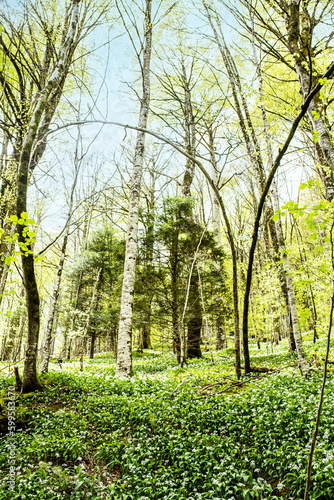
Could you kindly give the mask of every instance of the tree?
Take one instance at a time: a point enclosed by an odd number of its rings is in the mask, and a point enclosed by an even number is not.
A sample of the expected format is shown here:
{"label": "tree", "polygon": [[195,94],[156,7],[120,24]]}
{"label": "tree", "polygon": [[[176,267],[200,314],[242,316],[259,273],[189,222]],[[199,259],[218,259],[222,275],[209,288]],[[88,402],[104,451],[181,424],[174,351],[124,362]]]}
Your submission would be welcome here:
{"label": "tree", "polygon": [[[141,190],[142,170],[145,148],[145,133],[138,131],[134,156],[129,208],[125,258],[119,328],[118,339],[116,376],[122,378],[131,376],[132,372],[132,357],[131,353],[132,345],[132,328],[133,306],[135,276],[137,249],[137,243],[139,208],[140,194]],[[152,45],[152,21],[151,17],[152,5],[152,0],[145,0],[143,41],[140,41],[140,50],[138,53],[142,75],[142,90],[141,103],[138,123],[138,127],[142,129],[147,127],[150,99],[150,68]],[[129,15],[122,0],[116,4],[122,18],[124,26],[126,26],[122,12],[122,8]]]}
{"label": "tree", "polygon": [[[307,97],[312,87],[318,83],[327,84],[327,78],[323,80],[322,75],[324,69],[333,58],[333,52],[329,42],[333,36],[327,29],[327,21],[331,22],[332,8],[332,3],[326,0],[314,2],[310,0],[305,1],[295,0],[280,0],[269,5],[265,2],[257,2],[257,6],[250,0],[240,0],[240,4],[248,9],[254,19],[255,28],[253,31],[256,43],[272,58],[295,72],[298,78],[300,93],[304,101]],[[326,102],[325,89],[313,97],[306,113],[311,131],[317,145],[317,152],[321,177],[324,183],[327,198],[330,202],[334,196],[334,148],[326,114],[330,102]],[[246,18],[237,11],[233,10],[237,20],[241,23],[248,33],[252,32],[250,25],[246,22]],[[261,12],[267,13],[264,17]]]}
{"label": "tree", "polygon": [[[216,19],[217,29],[213,22],[213,15],[205,1],[203,1],[206,13],[212,29],[229,77],[236,110],[238,117],[248,156],[255,168],[261,192],[264,190],[266,183],[266,174],[262,157],[261,150],[244,95],[241,87],[240,78],[236,65],[226,45],[218,18],[217,14],[214,13]],[[271,218],[272,210],[269,200],[264,199],[264,219],[268,221],[269,228],[273,247],[273,256],[278,266],[279,273],[283,295],[291,315],[294,336],[301,365],[304,369],[306,376],[308,372],[303,349],[299,325],[295,297],[291,277],[287,269],[282,267],[278,253],[279,245],[281,250],[286,257],[283,246],[284,242],[280,228],[280,223],[276,224],[276,229]],[[249,300],[248,283],[247,283],[244,301],[243,332],[243,342],[245,362],[245,370],[250,372],[250,364],[248,344],[248,316]],[[269,167],[272,167],[273,161],[273,155],[271,149],[265,111],[263,105],[263,93],[262,96],[262,116],[266,133],[266,141],[269,159]],[[257,71],[260,77],[260,96],[262,91],[260,67],[257,63]],[[277,194],[274,188],[272,192],[275,205],[277,204]],[[254,55],[256,59],[256,53],[254,50]]]}
{"label": "tree", "polygon": [[[19,134],[20,143],[16,151],[17,158],[16,207],[18,241],[22,249],[22,266],[26,297],[28,316],[28,334],[25,364],[23,379],[23,392],[29,392],[35,390],[38,386],[36,367],[40,319],[39,294],[35,275],[34,258],[30,243],[26,246],[25,225],[21,224],[22,216],[27,218],[27,197],[30,174],[36,163],[44,152],[46,145],[45,137],[63,92],[65,82],[70,70],[76,49],[83,38],[89,34],[99,21],[102,15],[101,11],[92,16],[90,9],[95,7],[91,1],[72,0],[63,20],[61,40],[57,36],[52,46],[48,30],[52,33],[53,29],[49,19],[40,19],[39,11],[28,6],[25,13],[29,19],[37,11],[37,18],[46,28],[46,34],[47,42],[45,48],[44,57],[39,67],[41,68],[40,79],[30,96],[27,104],[25,94],[20,93],[21,104],[29,107],[29,114],[24,116],[25,120]],[[17,83],[22,84],[22,75],[26,69],[20,61],[12,46],[7,46],[2,39],[1,45],[6,55],[17,69]],[[10,39],[13,46],[15,39],[17,46],[29,50],[30,44],[22,37],[16,39],[16,34]],[[3,73],[2,83],[9,103],[13,93]],[[34,81],[34,76],[29,67],[28,76]],[[50,53],[51,47],[56,50],[56,58]],[[48,12],[41,1],[41,12]],[[33,48],[35,58],[37,53],[36,44]],[[30,33],[34,31],[32,23]],[[20,111],[19,119],[23,118]],[[24,53],[21,60],[24,61]]]}

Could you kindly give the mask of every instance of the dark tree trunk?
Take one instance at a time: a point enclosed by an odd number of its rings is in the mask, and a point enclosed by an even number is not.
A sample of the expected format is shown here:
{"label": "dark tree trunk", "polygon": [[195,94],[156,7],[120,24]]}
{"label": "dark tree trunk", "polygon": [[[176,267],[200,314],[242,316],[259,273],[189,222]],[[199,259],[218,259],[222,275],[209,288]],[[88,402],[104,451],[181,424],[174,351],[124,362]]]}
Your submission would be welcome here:
{"label": "dark tree trunk", "polygon": [[198,274],[193,272],[191,278],[190,284],[188,304],[187,325],[187,356],[189,359],[194,358],[198,358],[202,357],[201,346],[200,348],[201,342],[202,316],[202,310],[199,289]]}
{"label": "dark tree trunk", "polygon": [[150,315],[145,319],[147,320],[143,326],[141,330],[140,347],[142,349],[150,349],[152,348],[151,341],[151,330],[150,319]]}
{"label": "dark tree trunk", "polygon": [[94,333],[91,336],[90,340],[89,353],[89,359],[93,359],[94,357],[94,353],[95,343],[96,337]]}
{"label": "dark tree trunk", "polygon": [[72,339],[73,341],[72,337],[71,337],[68,342],[67,351],[66,353],[65,351],[66,359],[69,361],[71,358],[71,353]]}

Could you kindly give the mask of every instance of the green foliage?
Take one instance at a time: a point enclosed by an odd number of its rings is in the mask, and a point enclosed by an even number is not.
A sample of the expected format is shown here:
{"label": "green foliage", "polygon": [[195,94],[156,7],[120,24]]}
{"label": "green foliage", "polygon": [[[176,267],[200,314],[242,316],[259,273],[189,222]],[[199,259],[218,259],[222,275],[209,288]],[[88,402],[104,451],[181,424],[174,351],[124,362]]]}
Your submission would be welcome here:
{"label": "green foliage", "polygon": [[[0,242],[2,250],[0,253],[0,261],[10,267],[12,263],[16,262],[18,257],[22,255],[27,256],[34,253],[33,252],[30,246],[36,242],[36,235],[34,230],[30,226],[36,225],[34,219],[30,219],[27,212],[22,212],[19,219],[16,215],[12,215],[5,219],[3,223],[3,227],[0,227]],[[15,290],[11,290],[5,289],[3,295],[8,296],[15,293]],[[22,238],[20,238],[19,230],[19,226],[22,226]],[[34,258],[37,263],[40,258],[37,254]]]}
{"label": "green foliage", "polygon": [[[148,267],[146,259],[138,261],[138,268],[134,311],[144,317],[143,311],[147,302],[152,301],[153,316],[152,321],[156,318],[156,324],[164,326],[170,324],[171,312],[173,308],[178,310],[180,316],[182,316],[190,270],[192,265],[195,253],[200,240],[201,244],[197,254],[197,264],[192,273],[200,273],[203,297],[206,311],[210,318],[224,313],[226,319],[231,316],[230,293],[226,284],[226,277],[225,264],[226,256],[223,250],[217,244],[212,233],[202,225],[198,223],[192,215],[195,201],[193,198],[173,197],[165,199],[161,205],[157,207],[154,233],[155,249],[152,265]],[[187,307],[190,314],[191,305]],[[141,245],[145,245],[144,237]],[[139,256],[143,258],[140,250]],[[171,300],[174,296],[175,303]]]}
{"label": "green foliage", "polygon": [[64,322],[69,319],[65,315],[75,316],[77,318],[76,325],[76,332],[81,333],[84,327],[87,317],[86,312],[89,306],[98,269],[102,268],[98,290],[98,297],[92,313],[88,335],[93,333],[97,336],[109,329],[118,322],[119,304],[125,247],[125,242],[117,237],[111,227],[106,226],[94,232],[87,243],[86,248],[74,256],[70,262],[65,274],[68,285],[68,294],[75,287],[80,290],[78,302],[74,310],[76,298],[72,293],[72,302],[65,312]]}
{"label": "green foliage", "polygon": [[[241,391],[206,397],[201,389],[207,384],[217,382],[229,384],[221,375],[232,375],[233,354],[215,355],[215,365],[207,358],[192,361],[184,370],[180,370],[173,357],[151,354],[134,360],[135,378],[125,381],[114,378],[115,364],[101,354],[81,373],[76,363],[67,363],[63,371],[55,371],[44,376],[49,382],[43,392],[32,394],[28,401],[21,397],[17,403],[17,415],[24,423],[24,429],[16,434],[18,473],[14,498],[31,498],[32,493],[42,499],[71,498],[161,500],[274,499],[278,498],[300,500],[304,489],[309,442],[314,427],[321,373],[314,373],[310,380],[305,380],[292,368],[282,373],[254,380]],[[334,460],[331,444],[334,440],[333,377],[330,372],[312,475],[311,498],[329,500],[334,494]],[[257,365],[277,366],[289,364],[286,342],[273,355],[266,356],[252,349],[252,357]],[[3,471],[0,498],[10,498],[6,493],[7,443],[2,440],[1,467]],[[323,356],[326,342],[322,338],[317,347],[318,357]],[[313,350],[312,341],[303,340],[310,358]],[[2,382],[4,388],[11,380]]]}

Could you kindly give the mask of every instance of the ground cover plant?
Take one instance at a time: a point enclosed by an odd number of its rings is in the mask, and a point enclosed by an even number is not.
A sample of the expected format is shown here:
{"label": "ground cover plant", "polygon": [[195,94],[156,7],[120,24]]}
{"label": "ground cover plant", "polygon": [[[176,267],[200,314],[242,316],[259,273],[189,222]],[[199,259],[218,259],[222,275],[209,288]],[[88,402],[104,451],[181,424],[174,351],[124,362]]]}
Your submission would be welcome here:
{"label": "ground cover plant", "polygon": [[[18,397],[16,404],[16,459],[17,471],[15,492],[8,492],[8,440],[4,434],[1,439],[1,477],[0,498],[27,499],[72,499],[95,498],[129,500],[153,500],[157,499],[194,500],[200,499],[223,500],[278,498],[295,500],[303,498],[309,445],[313,429],[321,379],[321,370],[313,372],[310,380],[302,379],[283,343],[272,352],[265,349],[258,352],[253,348],[252,357],[257,366],[264,366],[282,370],[267,374],[257,374],[235,382],[233,374],[231,349],[214,354],[214,365],[209,352],[200,360],[192,361],[182,370],[171,355],[151,352],[134,359],[135,376],[130,380],[114,379],[115,363],[110,357],[102,354],[86,364],[82,373],[77,362],[67,362],[63,370],[56,367],[42,379],[43,390]],[[311,498],[326,500],[334,496],[334,405],[333,376],[330,372],[326,392],[320,431],[313,464]],[[3,407],[8,385],[14,382],[10,377],[2,379]],[[315,348],[310,340],[305,344],[310,361]],[[320,360],[324,350],[324,340],[317,343],[317,350]]]}

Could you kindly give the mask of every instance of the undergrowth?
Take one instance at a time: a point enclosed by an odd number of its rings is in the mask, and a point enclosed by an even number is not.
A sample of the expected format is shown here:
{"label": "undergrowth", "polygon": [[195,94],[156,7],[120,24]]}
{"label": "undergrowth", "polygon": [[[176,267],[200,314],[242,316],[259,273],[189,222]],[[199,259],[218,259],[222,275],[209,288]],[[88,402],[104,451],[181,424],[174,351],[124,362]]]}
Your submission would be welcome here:
{"label": "undergrowth", "polygon": [[[214,353],[214,366],[209,352],[202,359],[192,361],[182,370],[171,355],[150,352],[136,355],[134,361],[135,376],[130,380],[122,381],[114,378],[115,364],[109,355],[98,355],[94,361],[86,361],[84,372],[80,372],[78,362],[66,363],[63,370],[55,366],[41,381],[45,387],[40,392],[18,397],[16,403],[16,483],[14,492],[8,492],[9,470],[8,458],[10,442],[5,434],[1,439],[0,469],[1,473],[0,499],[51,499],[188,500],[223,500],[280,499],[299,500],[303,498],[310,441],[314,425],[322,375],[322,371],[313,371],[310,380],[304,380],[294,366],[285,343],[278,348],[252,349],[252,364],[283,370],[269,374],[255,374],[239,387],[233,383],[233,349]],[[334,379],[330,371],[327,385],[320,429],[314,460],[310,499],[329,500],[334,498]],[[8,378],[1,381],[3,403],[6,407],[7,387],[14,381]],[[325,339],[315,345],[320,360],[324,354]],[[309,340],[304,343],[310,360],[315,348]]]}

